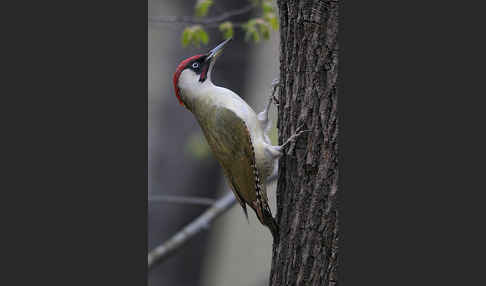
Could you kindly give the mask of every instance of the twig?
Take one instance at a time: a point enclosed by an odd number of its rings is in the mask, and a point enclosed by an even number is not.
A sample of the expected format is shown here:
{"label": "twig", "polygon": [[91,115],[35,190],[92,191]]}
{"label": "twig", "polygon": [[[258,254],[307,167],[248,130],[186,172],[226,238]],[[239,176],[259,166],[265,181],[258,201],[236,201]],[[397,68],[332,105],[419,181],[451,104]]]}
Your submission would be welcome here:
{"label": "twig", "polygon": [[[149,17],[149,22],[154,23],[160,23],[183,24],[197,24],[209,27],[216,27],[222,22],[232,17],[250,12],[250,11],[256,7],[253,3],[242,8],[229,11],[223,13],[217,16],[200,19],[189,16],[155,16]],[[242,23],[237,23],[238,26]]]}
{"label": "twig", "polygon": [[227,194],[215,202],[212,206],[196,219],[185,227],[166,242],[150,251],[148,255],[148,268],[150,269],[155,265],[165,260],[178,249],[181,247],[197,234],[208,227],[212,221],[221,215],[236,203],[236,198],[232,192],[228,192]]}
{"label": "twig", "polygon": [[217,201],[209,198],[195,197],[173,196],[168,196],[164,195],[162,196],[153,196],[149,197],[149,202],[152,203],[152,202],[157,203],[161,202],[162,203],[175,203],[186,204],[203,205],[208,206],[213,204]]}

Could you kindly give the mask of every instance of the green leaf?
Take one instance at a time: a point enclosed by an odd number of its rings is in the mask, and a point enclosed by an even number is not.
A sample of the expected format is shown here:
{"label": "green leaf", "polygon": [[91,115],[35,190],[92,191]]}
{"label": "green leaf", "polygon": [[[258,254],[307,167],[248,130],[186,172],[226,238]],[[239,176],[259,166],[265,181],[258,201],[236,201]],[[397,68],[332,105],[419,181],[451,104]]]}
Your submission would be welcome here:
{"label": "green leaf", "polygon": [[212,0],[199,0],[196,2],[195,9],[195,13],[197,17],[202,17],[206,16],[209,11],[209,8],[212,6],[213,2]]}
{"label": "green leaf", "polygon": [[267,40],[270,38],[270,24],[263,19],[261,18],[255,18],[250,20],[246,23],[242,25],[242,26],[246,33],[245,34],[245,41],[252,40],[256,43],[260,41],[262,37],[263,38]]}
{"label": "green leaf", "polygon": [[206,45],[207,45],[209,41],[209,37],[206,31],[201,27],[198,31],[198,37],[200,41],[201,42]]}
{"label": "green leaf", "polygon": [[233,30],[233,24],[230,22],[228,21],[221,24],[220,23],[219,29],[222,33],[224,38],[227,39],[232,37],[234,33]]}
{"label": "green leaf", "polygon": [[190,27],[188,27],[184,29],[182,36],[182,46],[185,47],[191,42],[192,32],[192,31]]}
{"label": "green leaf", "polygon": [[249,41],[253,36],[254,38],[253,34],[257,33],[255,26],[256,22],[256,20],[254,19],[250,19],[249,21],[242,25],[242,27],[245,32],[245,41]]}
{"label": "green leaf", "polygon": [[278,30],[279,26],[277,16],[276,17],[275,13],[267,13],[264,18],[270,25],[274,31]]}
{"label": "green leaf", "polygon": [[183,32],[182,37],[182,43],[183,47],[185,47],[190,44],[196,47],[200,47],[201,42],[202,43],[206,45],[207,45],[209,41],[209,36],[202,26],[198,25],[194,25],[194,26],[187,27]]}
{"label": "green leaf", "polygon": [[270,1],[263,1],[262,4],[263,13],[265,14],[273,12],[274,9]]}
{"label": "green leaf", "polygon": [[260,36],[258,32],[258,31],[255,30],[252,34],[252,38],[255,43],[259,42],[260,40]]}
{"label": "green leaf", "polygon": [[259,23],[259,29],[260,33],[265,40],[268,40],[270,37],[270,28],[268,23],[264,22],[263,23]]}

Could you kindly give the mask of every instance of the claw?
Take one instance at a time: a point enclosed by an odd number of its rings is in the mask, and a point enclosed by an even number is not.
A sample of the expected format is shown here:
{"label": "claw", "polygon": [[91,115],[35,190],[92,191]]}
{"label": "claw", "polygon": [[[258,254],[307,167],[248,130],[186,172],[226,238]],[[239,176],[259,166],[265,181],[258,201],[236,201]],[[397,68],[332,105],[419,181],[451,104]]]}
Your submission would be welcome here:
{"label": "claw", "polygon": [[273,101],[276,106],[279,106],[279,102],[276,96],[275,95],[276,91],[279,86],[279,79],[277,78],[272,81],[272,92],[270,100]]}
{"label": "claw", "polygon": [[306,132],[311,132],[311,130],[300,130],[302,129],[304,125],[300,125],[296,130],[294,134],[288,139],[287,140],[284,144],[281,145],[281,148],[284,148],[285,146],[293,141],[294,141],[301,135]]}
{"label": "claw", "polygon": [[274,94],[272,94],[271,99],[276,106],[278,107],[279,106],[279,102],[277,98]]}
{"label": "claw", "polygon": [[300,125],[299,128],[298,126],[295,132],[295,133],[299,133],[301,129],[302,129],[304,125]]}
{"label": "claw", "polygon": [[305,125],[300,125],[296,130],[293,136],[298,136],[303,133],[307,132],[311,132],[311,130],[301,130],[304,126]]}

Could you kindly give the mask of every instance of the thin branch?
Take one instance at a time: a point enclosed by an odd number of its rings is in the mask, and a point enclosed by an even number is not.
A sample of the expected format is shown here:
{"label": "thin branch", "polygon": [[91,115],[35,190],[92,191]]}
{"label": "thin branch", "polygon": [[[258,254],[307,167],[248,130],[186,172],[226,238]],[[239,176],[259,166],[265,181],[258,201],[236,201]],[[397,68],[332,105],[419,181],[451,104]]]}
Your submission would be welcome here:
{"label": "thin branch", "polygon": [[209,27],[217,27],[221,23],[227,20],[232,17],[250,12],[252,10],[256,7],[253,3],[242,8],[229,11],[223,13],[217,16],[200,19],[190,16],[155,16],[149,17],[149,22],[154,23],[159,23],[182,24],[192,24],[196,25],[197,24]]}
{"label": "thin branch", "polygon": [[176,203],[185,204],[202,205],[209,206],[215,203],[217,201],[216,200],[208,198],[197,197],[175,196],[162,195],[160,196],[153,196],[149,197],[149,202],[152,203]]}
{"label": "thin branch", "polygon": [[207,229],[212,221],[228,210],[236,203],[236,198],[232,192],[228,192],[226,195],[216,201],[212,206],[196,219],[181,230],[164,243],[151,250],[148,255],[148,268],[150,269],[155,265],[165,260],[178,249],[180,248],[198,233],[205,229]]}

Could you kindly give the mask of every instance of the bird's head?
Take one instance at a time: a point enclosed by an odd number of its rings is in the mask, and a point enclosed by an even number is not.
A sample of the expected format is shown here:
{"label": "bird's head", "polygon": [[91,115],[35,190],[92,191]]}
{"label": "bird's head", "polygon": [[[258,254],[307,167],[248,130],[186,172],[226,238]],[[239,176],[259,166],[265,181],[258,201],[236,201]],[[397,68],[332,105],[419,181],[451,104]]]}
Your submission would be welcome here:
{"label": "bird's head", "polygon": [[173,76],[173,82],[176,96],[178,99],[181,105],[186,106],[181,96],[181,88],[186,89],[197,89],[205,83],[211,80],[211,72],[218,56],[220,55],[227,43],[231,41],[231,37],[217,46],[206,54],[199,54],[188,58],[182,61],[177,68]]}

